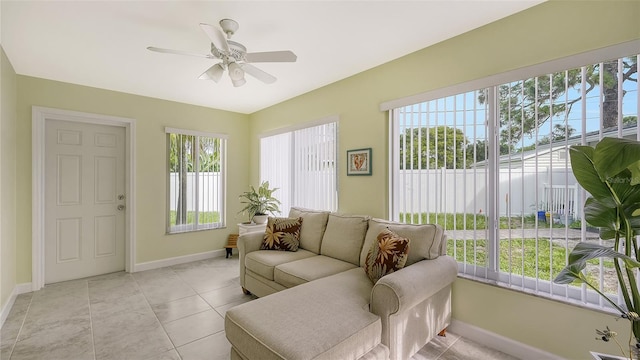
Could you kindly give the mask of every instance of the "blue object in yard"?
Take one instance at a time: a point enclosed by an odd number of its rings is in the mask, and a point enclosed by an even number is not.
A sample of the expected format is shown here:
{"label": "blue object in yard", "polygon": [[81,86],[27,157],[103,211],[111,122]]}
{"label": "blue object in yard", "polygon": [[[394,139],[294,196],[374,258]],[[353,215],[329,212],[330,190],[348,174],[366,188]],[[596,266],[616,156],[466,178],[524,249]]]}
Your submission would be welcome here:
{"label": "blue object in yard", "polygon": [[546,222],[546,218],[545,211],[538,211],[537,213],[538,221],[545,222]]}

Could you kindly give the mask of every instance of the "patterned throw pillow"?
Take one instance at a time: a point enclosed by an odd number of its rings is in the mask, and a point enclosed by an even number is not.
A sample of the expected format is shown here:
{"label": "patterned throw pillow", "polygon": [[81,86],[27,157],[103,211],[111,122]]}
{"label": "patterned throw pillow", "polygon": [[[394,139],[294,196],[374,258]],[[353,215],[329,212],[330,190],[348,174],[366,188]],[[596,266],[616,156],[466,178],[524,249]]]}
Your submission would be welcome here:
{"label": "patterned throw pillow", "polygon": [[374,284],[382,277],[395,271],[403,268],[407,260],[409,249],[409,245],[410,239],[401,237],[388,229],[384,229],[379,234],[369,250],[365,262],[365,271],[370,279]]}
{"label": "patterned throw pillow", "polygon": [[285,218],[269,217],[265,233],[261,247],[262,250],[272,250],[293,251],[297,251],[299,246],[300,231],[302,223],[302,218]]}

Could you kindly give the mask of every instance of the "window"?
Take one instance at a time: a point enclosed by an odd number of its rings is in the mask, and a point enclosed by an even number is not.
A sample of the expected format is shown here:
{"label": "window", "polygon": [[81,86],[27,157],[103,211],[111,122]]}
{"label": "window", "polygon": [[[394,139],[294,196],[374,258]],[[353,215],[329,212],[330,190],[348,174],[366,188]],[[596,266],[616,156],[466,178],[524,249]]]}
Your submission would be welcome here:
{"label": "window", "polygon": [[[638,63],[640,56],[632,55],[589,65],[522,79],[431,98],[415,104],[391,108],[391,213],[393,219],[411,223],[437,223],[443,226],[449,239],[448,253],[458,260],[460,274],[489,281],[512,288],[544,294],[571,302],[578,302],[604,308],[608,306],[596,293],[579,284],[559,285],[551,282],[566,263],[569,252],[579,242],[601,242],[597,232],[582,220],[582,207],[587,194],[577,183],[572,173],[568,150],[571,145],[593,144],[604,136],[640,138],[638,123],[639,104]],[[617,284],[611,260],[592,261],[586,270],[587,276],[600,286],[600,292],[617,294]]]}
{"label": "window", "polygon": [[315,122],[302,128],[292,129],[264,135],[260,142],[260,175],[262,181],[269,181],[270,186],[280,188],[274,195],[282,202],[280,209],[283,215],[287,215],[290,208],[294,206],[333,211],[337,210],[337,162],[336,158],[337,148],[337,118],[333,117]]}
{"label": "window", "polygon": [[224,201],[225,197],[225,164],[226,136],[178,129],[166,128],[167,137],[168,171],[168,233],[174,233],[225,227]]}

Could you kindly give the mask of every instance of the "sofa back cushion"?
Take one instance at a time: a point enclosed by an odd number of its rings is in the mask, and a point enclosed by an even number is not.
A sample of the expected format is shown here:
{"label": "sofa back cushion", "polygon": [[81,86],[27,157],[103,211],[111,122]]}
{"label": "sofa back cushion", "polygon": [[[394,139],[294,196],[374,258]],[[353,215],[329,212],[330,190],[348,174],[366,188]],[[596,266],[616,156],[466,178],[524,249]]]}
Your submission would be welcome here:
{"label": "sofa back cushion", "polygon": [[387,228],[391,231],[402,237],[410,239],[410,247],[407,260],[405,267],[424,259],[436,259],[440,254],[442,241],[444,234],[442,227],[435,224],[407,224],[378,219],[374,219],[369,220],[369,225],[363,248],[360,255],[360,266],[365,267],[366,257],[369,249],[380,233]]}
{"label": "sofa back cushion", "polygon": [[359,266],[359,260],[368,226],[369,216],[351,215],[346,215],[333,213],[329,215],[326,229],[322,240],[321,249],[321,255],[329,256]]}
{"label": "sofa back cushion", "polygon": [[306,209],[297,207],[292,207],[289,213],[289,217],[295,218],[302,217],[302,223],[300,235],[300,247],[316,254],[320,254],[321,242],[326,228],[329,214],[331,212]]}

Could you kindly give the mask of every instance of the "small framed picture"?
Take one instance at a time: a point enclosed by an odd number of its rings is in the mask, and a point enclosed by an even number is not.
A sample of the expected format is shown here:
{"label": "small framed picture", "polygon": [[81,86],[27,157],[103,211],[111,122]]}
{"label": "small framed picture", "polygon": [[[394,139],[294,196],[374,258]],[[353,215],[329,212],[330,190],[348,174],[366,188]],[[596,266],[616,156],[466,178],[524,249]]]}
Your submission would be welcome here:
{"label": "small framed picture", "polygon": [[348,150],[347,153],[347,176],[356,175],[372,175],[371,163],[372,149],[370,148],[366,148],[362,149]]}

